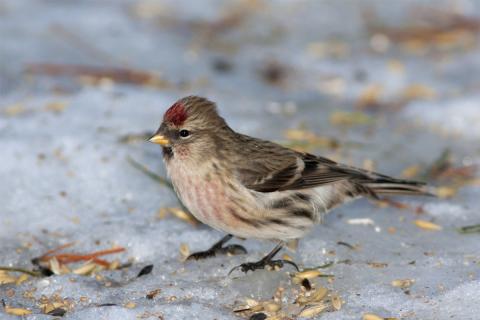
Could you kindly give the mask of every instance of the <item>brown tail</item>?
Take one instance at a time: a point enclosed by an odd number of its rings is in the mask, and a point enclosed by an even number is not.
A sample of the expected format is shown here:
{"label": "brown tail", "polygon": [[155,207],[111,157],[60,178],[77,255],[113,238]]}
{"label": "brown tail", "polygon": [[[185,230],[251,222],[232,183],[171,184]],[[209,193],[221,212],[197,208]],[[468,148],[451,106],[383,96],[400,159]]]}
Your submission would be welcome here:
{"label": "brown tail", "polygon": [[404,195],[427,196],[435,196],[430,189],[425,183],[421,182],[406,180],[395,179],[393,178],[387,179],[382,177],[382,178],[375,181],[369,182],[364,183],[363,185],[378,195]]}

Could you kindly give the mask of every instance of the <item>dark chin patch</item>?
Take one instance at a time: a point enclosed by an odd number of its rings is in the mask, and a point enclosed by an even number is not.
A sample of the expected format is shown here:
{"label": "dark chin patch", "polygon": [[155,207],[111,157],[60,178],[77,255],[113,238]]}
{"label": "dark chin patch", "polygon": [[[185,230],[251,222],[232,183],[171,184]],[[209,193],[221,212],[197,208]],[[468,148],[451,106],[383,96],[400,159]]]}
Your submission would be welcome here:
{"label": "dark chin patch", "polygon": [[165,160],[171,160],[169,159],[173,158],[173,151],[171,147],[164,147],[162,148],[163,152],[163,155]]}

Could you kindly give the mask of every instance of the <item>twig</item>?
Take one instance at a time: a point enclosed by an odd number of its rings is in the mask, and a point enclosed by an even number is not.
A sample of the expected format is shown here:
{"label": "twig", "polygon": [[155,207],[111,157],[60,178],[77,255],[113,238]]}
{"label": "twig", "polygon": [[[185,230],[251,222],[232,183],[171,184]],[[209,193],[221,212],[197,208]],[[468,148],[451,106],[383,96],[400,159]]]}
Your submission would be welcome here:
{"label": "twig", "polygon": [[139,170],[154,180],[160,183],[160,184],[169,188],[174,191],[173,185],[166,179],[157,174],[150,170],[144,165],[138,162],[131,157],[127,155],[127,161],[135,168]]}
{"label": "twig", "polygon": [[476,233],[480,233],[480,224],[475,224],[477,225],[473,225],[461,227],[457,229],[458,232],[462,234],[469,234]]}
{"label": "twig", "polygon": [[21,268],[13,267],[8,267],[0,266],[0,270],[4,271],[17,272],[18,272],[30,275],[36,277],[41,277],[43,276],[41,272],[38,272]]}
{"label": "twig", "polygon": [[109,262],[98,258],[98,257],[111,254],[118,253],[125,251],[125,248],[116,248],[104,250],[99,251],[88,254],[77,254],[67,253],[53,254],[64,248],[68,247],[72,245],[71,243],[64,245],[59,247],[48,251],[48,252],[41,256],[32,260],[33,264],[39,265],[39,261],[48,261],[53,258],[56,258],[60,263],[64,264],[82,261],[91,261],[98,264],[107,267],[111,264]]}

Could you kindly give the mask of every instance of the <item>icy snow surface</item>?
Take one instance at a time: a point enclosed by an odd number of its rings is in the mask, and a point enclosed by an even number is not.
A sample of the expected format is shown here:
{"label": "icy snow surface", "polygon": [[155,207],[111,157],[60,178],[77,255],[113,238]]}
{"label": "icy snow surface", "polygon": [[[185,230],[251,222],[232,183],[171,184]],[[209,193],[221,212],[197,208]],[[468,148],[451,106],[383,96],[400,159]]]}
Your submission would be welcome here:
{"label": "icy snow surface", "polygon": [[[217,102],[221,112],[234,129],[255,136],[285,142],[284,130],[303,127],[322,137],[337,138],[339,149],[318,146],[310,151],[359,166],[373,159],[376,170],[396,176],[414,164],[426,168],[447,148],[451,150],[456,166],[480,164],[480,49],[474,44],[467,48],[414,54],[393,46],[385,53],[372,52],[362,11],[376,10],[378,18],[396,27],[406,26],[417,5],[457,11],[480,19],[480,2],[468,1],[304,1],[94,1],[0,0],[0,265],[31,268],[30,259],[60,245],[75,242],[66,252],[91,252],[117,246],[127,248],[125,253],[104,257],[108,260],[134,261],[130,268],[100,272],[100,278],[69,274],[42,278],[30,278],[22,284],[0,285],[0,297],[9,306],[33,310],[28,319],[52,319],[39,309],[39,298],[56,294],[74,303],[64,319],[238,319],[232,310],[249,298],[269,301],[279,286],[291,287],[287,267],[280,271],[226,275],[233,266],[261,258],[275,244],[253,240],[234,240],[250,250],[247,256],[221,257],[199,262],[183,262],[179,246],[187,244],[191,252],[207,248],[224,235],[205,226],[193,226],[173,216],[158,219],[159,208],[179,206],[172,192],[132,166],[127,160],[128,156],[164,176],[160,147],[138,140],[127,143],[120,141],[127,134],[141,134],[155,130],[165,109],[175,100],[188,94],[201,94]],[[345,302],[340,311],[329,310],[317,317],[323,319],[359,319],[366,313],[402,319],[480,319],[480,234],[462,235],[455,228],[480,223],[479,181],[463,186],[453,198],[399,198],[412,208],[423,206],[423,214],[391,207],[382,208],[362,199],[334,210],[299,246],[295,253],[287,251],[302,268],[338,262],[323,272],[335,275],[333,282],[321,277],[312,282],[335,291]],[[170,83],[166,86],[145,86],[104,82],[95,85],[82,78],[34,75],[23,72],[28,65],[45,62],[110,67],[124,67],[153,72]],[[358,98],[370,85],[382,85],[385,101],[395,100],[412,83],[432,90],[392,112],[366,111],[374,121],[347,128],[329,123],[331,113],[355,110]],[[274,62],[286,67],[282,72],[270,71],[270,77],[280,76],[279,82],[267,83],[259,73]],[[412,224],[415,219],[429,220],[443,227],[441,231],[426,231]],[[397,279],[415,279],[415,283],[407,290],[391,286],[391,281]],[[154,264],[153,273],[136,279],[136,274],[147,264]],[[348,224],[349,219],[373,219],[374,225]],[[145,299],[147,293],[156,289],[162,290],[153,300]],[[0,319],[16,319],[0,308]],[[374,268],[370,262],[386,263],[383,268]],[[346,242],[355,246],[355,251],[337,242]]]}

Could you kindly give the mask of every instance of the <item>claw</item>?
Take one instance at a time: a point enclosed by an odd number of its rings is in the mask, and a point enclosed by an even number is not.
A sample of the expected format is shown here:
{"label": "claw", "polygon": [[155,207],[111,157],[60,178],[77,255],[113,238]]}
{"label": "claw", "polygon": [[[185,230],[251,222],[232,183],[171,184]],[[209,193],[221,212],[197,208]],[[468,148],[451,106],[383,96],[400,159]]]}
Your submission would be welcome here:
{"label": "claw", "polygon": [[196,260],[205,259],[210,257],[214,257],[216,254],[214,250],[208,250],[206,251],[196,252],[189,255],[186,260]]}
{"label": "claw", "polygon": [[250,262],[244,263],[231,269],[228,274],[229,276],[234,271],[238,269],[245,273],[249,271],[253,271],[261,269],[263,269],[267,266],[269,266],[273,268],[277,267],[282,268],[285,264],[289,264],[293,266],[298,272],[300,270],[299,269],[297,265],[293,262],[288,260],[274,260],[266,261],[262,259],[263,260],[261,260],[257,262]]}
{"label": "claw", "polygon": [[220,251],[222,254],[235,255],[246,254],[248,253],[246,249],[242,246],[237,244],[233,244],[222,248],[222,250]]}
{"label": "claw", "polygon": [[297,264],[292,261],[286,260],[280,260],[284,263],[286,263],[292,265],[297,271],[298,272],[300,271],[298,266],[297,265]]}
{"label": "claw", "polygon": [[189,255],[186,260],[197,260],[204,259],[212,257],[214,257],[218,254],[224,254],[233,255],[246,254],[247,250],[242,246],[237,244],[233,244],[223,247],[215,247],[215,246],[208,250],[204,251],[196,252]]}

